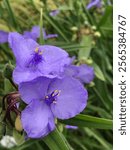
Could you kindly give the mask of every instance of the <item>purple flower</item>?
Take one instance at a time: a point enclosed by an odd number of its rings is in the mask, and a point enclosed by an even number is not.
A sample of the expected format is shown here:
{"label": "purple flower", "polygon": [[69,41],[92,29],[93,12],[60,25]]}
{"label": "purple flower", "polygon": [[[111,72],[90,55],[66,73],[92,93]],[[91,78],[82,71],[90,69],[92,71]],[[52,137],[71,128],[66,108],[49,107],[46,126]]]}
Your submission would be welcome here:
{"label": "purple flower", "polygon": [[91,0],[90,3],[85,7],[88,9],[90,9],[94,6],[100,8],[102,6],[101,1],[102,0]]}
{"label": "purple flower", "polygon": [[58,10],[54,10],[50,12],[49,15],[51,16],[55,16],[59,14],[61,12]]}
{"label": "purple flower", "polygon": [[62,49],[55,46],[51,46],[47,45],[42,46],[35,42],[34,40],[30,39],[26,39],[21,35],[15,32],[11,33],[10,32],[8,40],[16,59],[16,68],[14,69],[13,76],[14,80],[18,85],[21,81],[22,82],[30,81],[40,76],[45,76],[50,78],[59,77],[60,77],[60,74],[62,74],[64,70],[64,66],[70,64],[70,58],[68,57],[68,53],[67,53],[63,50]]}
{"label": "purple flower", "polygon": [[71,76],[78,79],[83,83],[90,83],[94,78],[94,71],[93,67],[88,66],[85,64],[83,64],[79,66],[71,65],[67,66],[65,70],[65,74],[69,76]]}
{"label": "purple flower", "polygon": [[80,113],[86,107],[88,95],[86,90],[83,86],[78,80],[71,77],[65,77],[61,79],[51,79],[43,77],[40,77],[30,82],[21,83],[19,86],[19,91],[24,102],[28,104],[28,106],[22,112],[21,117],[23,129],[25,130],[28,136],[28,137],[35,138],[39,138],[46,135],[55,128],[54,121],[55,118],[64,119],[68,119]]}
{"label": "purple flower", "polygon": [[[40,27],[38,26],[34,26],[30,32],[29,31],[25,31],[23,34],[24,38],[30,38],[36,41],[38,37],[39,39],[40,35]],[[43,31],[43,38],[46,40],[50,38],[54,38],[59,36],[56,34],[47,34],[44,28],[42,29]]]}
{"label": "purple flower", "polygon": [[0,44],[2,44],[8,42],[8,34],[10,33],[0,30]]}
{"label": "purple flower", "polygon": [[64,127],[67,129],[78,129],[78,127],[77,126],[67,125]]}

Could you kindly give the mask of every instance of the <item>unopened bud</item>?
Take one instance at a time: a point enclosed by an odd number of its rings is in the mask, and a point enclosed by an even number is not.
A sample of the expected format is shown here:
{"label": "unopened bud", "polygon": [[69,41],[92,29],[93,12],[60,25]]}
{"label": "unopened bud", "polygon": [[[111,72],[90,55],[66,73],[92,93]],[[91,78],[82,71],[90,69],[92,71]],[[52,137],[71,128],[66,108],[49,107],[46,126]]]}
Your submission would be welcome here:
{"label": "unopened bud", "polygon": [[15,121],[15,126],[16,130],[21,132],[23,129],[21,121],[20,115],[18,115]]}
{"label": "unopened bud", "polygon": [[95,85],[96,84],[92,81],[91,83],[90,81],[89,87],[94,87]]}
{"label": "unopened bud", "polygon": [[93,61],[92,59],[87,59],[87,62],[85,62],[89,65],[90,65],[94,62]]}
{"label": "unopened bud", "polygon": [[96,31],[94,34],[95,37],[101,37],[101,36],[100,32]]}
{"label": "unopened bud", "polygon": [[97,29],[96,26],[92,26],[92,30],[96,30]]}
{"label": "unopened bud", "polygon": [[71,31],[75,32],[79,30],[78,29],[76,26],[72,26],[74,27],[71,27]]}

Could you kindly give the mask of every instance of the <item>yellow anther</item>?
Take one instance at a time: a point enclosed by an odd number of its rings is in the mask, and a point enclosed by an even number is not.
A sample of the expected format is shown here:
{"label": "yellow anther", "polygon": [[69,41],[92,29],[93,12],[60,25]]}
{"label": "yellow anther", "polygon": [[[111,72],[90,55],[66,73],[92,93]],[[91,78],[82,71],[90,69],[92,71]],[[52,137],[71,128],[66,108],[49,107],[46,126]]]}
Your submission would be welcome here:
{"label": "yellow anther", "polygon": [[58,93],[59,91],[60,90],[55,90],[54,93]]}
{"label": "yellow anther", "polygon": [[39,55],[42,55],[43,53],[43,51],[41,51],[40,50]]}
{"label": "yellow anther", "polygon": [[53,93],[52,96],[53,97],[56,95]]}
{"label": "yellow anther", "polygon": [[39,49],[37,46],[36,49],[34,50],[37,54],[38,53]]}

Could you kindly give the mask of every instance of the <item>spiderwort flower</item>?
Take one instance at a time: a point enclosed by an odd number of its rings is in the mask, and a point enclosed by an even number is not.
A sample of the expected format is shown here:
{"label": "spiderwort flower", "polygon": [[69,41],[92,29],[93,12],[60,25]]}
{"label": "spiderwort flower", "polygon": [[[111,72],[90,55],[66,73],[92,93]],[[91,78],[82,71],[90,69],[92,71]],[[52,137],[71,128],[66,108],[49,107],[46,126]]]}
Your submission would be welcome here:
{"label": "spiderwort flower", "polygon": [[100,8],[102,6],[101,1],[102,0],[91,0],[90,2],[86,7],[86,9],[90,9],[94,6],[98,8]]}
{"label": "spiderwort flower", "polygon": [[8,42],[8,34],[10,33],[0,30],[0,44],[2,44]]}
{"label": "spiderwort flower", "polygon": [[53,10],[48,14],[51,16],[55,16],[59,14],[61,12],[58,10]]}
{"label": "spiderwort flower", "polygon": [[[40,35],[40,27],[38,26],[33,26],[32,30],[29,32],[30,31],[25,31],[23,34],[24,37],[26,38],[30,38],[36,41],[38,37],[39,39]],[[56,34],[47,34],[44,28],[42,28],[43,34],[44,39],[46,40],[50,38],[54,38],[59,36]]]}
{"label": "spiderwort flower", "polygon": [[34,40],[30,39],[26,39],[21,35],[15,32],[9,34],[9,38],[8,40],[11,48],[15,56],[16,60],[16,67],[13,72],[13,77],[15,82],[18,84],[21,82],[30,81],[40,76],[45,76],[50,78],[59,77],[60,77],[60,75],[64,70],[64,66],[68,65],[70,63],[70,59],[65,51],[60,48],[53,46],[46,45],[42,46],[35,42]]}
{"label": "spiderwort flower", "polygon": [[43,77],[40,77],[30,82],[25,82],[20,84],[19,87],[19,91],[24,102],[28,104],[28,106],[22,111],[21,118],[23,128],[26,132],[28,137],[33,138],[39,138],[46,135],[53,130],[54,130],[55,126],[54,121],[55,118],[64,119],[68,119],[80,113],[86,107],[88,95],[86,90],[83,86],[78,80],[71,77],[65,77],[61,79],[55,78],[56,79],[51,79]]}
{"label": "spiderwort flower", "polygon": [[71,65],[67,66],[65,70],[65,75],[71,76],[77,79],[83,83],[90,83],[94,78],[94,71],[93,67],[91,67],[85,64],[83,64],[79,66]]}

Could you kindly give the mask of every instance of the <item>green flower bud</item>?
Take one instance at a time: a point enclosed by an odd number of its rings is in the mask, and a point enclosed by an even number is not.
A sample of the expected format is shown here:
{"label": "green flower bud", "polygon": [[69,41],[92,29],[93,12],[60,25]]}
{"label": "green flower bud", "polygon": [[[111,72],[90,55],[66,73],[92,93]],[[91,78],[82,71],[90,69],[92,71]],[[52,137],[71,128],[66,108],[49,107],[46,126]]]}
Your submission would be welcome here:
{"label": "green flower bud", "polygon": [[16,130],[21,132],[23,129],[21,121],[20,115],[18,115],[15,121],[15,126]]}

